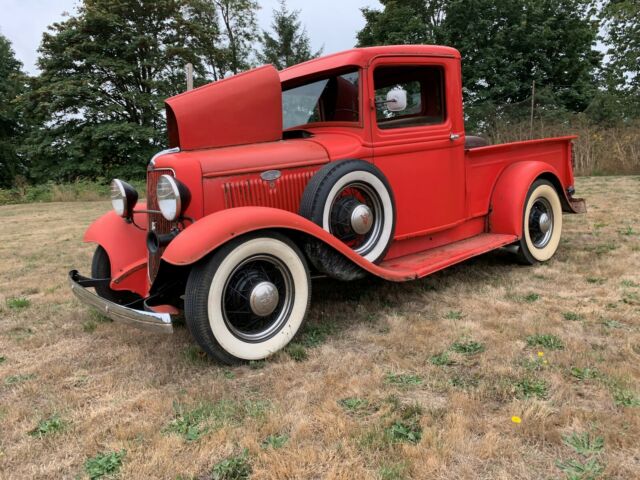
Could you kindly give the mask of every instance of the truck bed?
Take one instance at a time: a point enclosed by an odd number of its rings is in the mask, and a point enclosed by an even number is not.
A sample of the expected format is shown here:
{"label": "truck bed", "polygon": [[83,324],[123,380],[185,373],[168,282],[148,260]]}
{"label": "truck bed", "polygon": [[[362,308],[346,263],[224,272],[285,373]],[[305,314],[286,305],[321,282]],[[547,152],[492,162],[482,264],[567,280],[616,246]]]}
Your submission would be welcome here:
{"label": "truck bed", "polygon": [[471,218],[488,214],[491,195],[496,182],[504,170],[512,164],[521,161],[536,161],[548,164],[550,170],[556,174],[562,183],[563,189],[573,185],[574,181],[571,165],[571,143],[577,136],[566,136],[553,138],[517,142],[473,148],[465,151],[467,170],[466,182],[468,209]]}

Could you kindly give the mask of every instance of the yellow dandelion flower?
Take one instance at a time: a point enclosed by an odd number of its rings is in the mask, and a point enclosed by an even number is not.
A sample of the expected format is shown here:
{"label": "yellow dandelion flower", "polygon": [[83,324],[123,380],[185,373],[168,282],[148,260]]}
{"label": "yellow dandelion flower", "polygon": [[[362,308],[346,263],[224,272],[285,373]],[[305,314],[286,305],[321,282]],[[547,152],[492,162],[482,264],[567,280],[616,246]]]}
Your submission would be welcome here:
{"label": "yellow dandelion flower", "polygon": [[538,357],[542,357],[544,356],[544,352],[540,351],[537,353]]}
{"label": "yellow dandelion flower", "polygon": [[520,424],[522,421],[522,419],[520,417],[516,416],[512,416],[511,421],[516,424]]}

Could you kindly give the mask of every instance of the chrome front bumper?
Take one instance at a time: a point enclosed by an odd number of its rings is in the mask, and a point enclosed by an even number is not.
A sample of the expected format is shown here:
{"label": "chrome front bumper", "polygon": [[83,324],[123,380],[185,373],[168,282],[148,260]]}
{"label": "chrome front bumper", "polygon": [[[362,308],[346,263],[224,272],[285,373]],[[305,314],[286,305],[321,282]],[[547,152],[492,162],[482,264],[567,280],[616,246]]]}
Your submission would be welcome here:
{"label": "chrome front bumper", "polygon": [[81,276],[75,269],[69,273],[69,281],[72,291],[81,302],[97,309],[101,313],[114,321],[123,323],[149,331],[169,334],[173,333],[173,328],[171,315],[167,313],[158,313],[142,310],[138,310],[126,307],[107,300],[88,290],[88,285],[94,280]]}

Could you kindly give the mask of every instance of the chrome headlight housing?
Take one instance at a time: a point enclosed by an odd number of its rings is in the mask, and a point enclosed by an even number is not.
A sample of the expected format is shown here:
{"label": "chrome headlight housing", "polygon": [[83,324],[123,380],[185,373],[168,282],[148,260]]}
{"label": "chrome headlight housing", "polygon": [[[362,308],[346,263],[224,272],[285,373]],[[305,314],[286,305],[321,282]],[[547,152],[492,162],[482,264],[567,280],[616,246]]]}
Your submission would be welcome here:
{"label": "chrome headlight housing", "polygon": [[138,200],[138,192],[130,184],[118,179],[114,179],[111,183],[111,199],[112,205],[117,215],[124,218],[131,218],[135,206]]}
{"label": "chrome headlight housing", "polygon": [[169,221],[173,221],[179,218],[188,205],[190,200],[190,193],[186,186],[170,175],[162,175],[158,181],[156,189],[158,206],[164,218]]}

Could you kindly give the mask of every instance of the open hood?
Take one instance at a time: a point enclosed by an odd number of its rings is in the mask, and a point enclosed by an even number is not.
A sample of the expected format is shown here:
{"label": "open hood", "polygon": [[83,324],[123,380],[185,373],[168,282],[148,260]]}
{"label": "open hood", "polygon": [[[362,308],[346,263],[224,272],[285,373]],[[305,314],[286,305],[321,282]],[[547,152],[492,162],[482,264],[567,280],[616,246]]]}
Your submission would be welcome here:
{"label": "open hood", "polygon": [[178,147],[182,150],[193,150],[259,143],[280,140],[282,136],[282,95],[279,74],[273,66],[264,66],[175,96],[165,100],[170,148]]}

